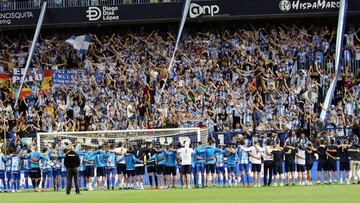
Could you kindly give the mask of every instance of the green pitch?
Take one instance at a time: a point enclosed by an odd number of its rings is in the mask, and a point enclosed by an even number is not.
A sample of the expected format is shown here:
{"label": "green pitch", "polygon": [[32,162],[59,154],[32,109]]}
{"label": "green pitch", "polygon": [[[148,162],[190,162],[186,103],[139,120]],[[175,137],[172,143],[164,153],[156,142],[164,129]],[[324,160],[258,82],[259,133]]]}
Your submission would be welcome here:
{"label": "green pitch", "polygon": [[82,194],[77,196],[73,193],[69,196],[65,196],[65,192],[46,192],[38,193],[32,192],[10,193],[0,193],[0,203],[41,203],[45,202],[54,203],[65,203],[69,202],[84,203],[110,203],[114,202],[125,203],[202,203],[225,203],[240,202],[249,203],[253,202],[266,203],[306,203],[310,202],[319,203],[356,203],[360,201],[360,185],[350,185],[348,186],[332,185],[330,186],[306,186],[300,187],[298,186],[262,188],[227,188],[205,189],[198,189],[184,190],[180,189],[158,190],[145,190],[141,191],[137,190],[127,191],[102,191],[82,192]]}

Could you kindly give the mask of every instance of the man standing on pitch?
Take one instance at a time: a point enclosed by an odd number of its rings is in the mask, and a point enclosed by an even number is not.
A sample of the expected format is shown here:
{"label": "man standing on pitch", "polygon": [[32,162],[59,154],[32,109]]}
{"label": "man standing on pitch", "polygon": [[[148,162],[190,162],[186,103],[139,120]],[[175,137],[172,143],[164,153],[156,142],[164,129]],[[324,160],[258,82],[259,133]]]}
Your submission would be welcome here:
{"label": "man standing on pitch", "polygon": [[177,150],[177,156],[180,162],[181,159],[181,162],[183,170],[181,176],[182,174],[183,182],[183,189],[188,188],[186,189],[191,189],[190,184],[190,180],[192,161],[192,156],[194,152],[194,151],[190,146],[189,147],[190,143],[184,142],[184,147]]}
{"label": "man standing on pitch", "polygon": [[79,156],[75,153],[73,146],[66,155],[64,160],[64,164],[67,169],[67,183],[66,194],[69,195],[72,187],[72,180],[74,180],[76,194],[80,194],[80,192],[78,184],[78,168],[80,164],[80,160]]}

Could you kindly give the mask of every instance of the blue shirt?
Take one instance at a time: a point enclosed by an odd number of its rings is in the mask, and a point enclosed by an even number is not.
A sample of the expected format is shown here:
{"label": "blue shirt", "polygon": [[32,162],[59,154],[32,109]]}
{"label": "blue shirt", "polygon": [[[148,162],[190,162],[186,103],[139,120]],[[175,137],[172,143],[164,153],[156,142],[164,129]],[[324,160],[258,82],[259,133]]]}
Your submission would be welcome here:
{"label": "blue shirt", "polygon": [[11,172],[11,160],[9,159],[7,159],[5,166],[6,166],[6,170],[7,172]]}
{"label": "blue shirt", "polygon": [[42,168],[44,172],[51,171],[52,169],[52,168],[50,164],[51,163],[50,160],[49,155],[43,155],[42,160]]}
{"label": "blue shirt", "polygon": [[88,152],[86,151],[75,151],[76,154],[78,154],[80,162],[78,169],[78,171],[85,171],[84,157],[86,156]]}
{"label": "blue shirt", "polygon": [[52,167],[54,169],[60,169],[61,165],[61,161],[58,156],[59,156],[59,151],[57,150],[50,150],[49,152],[49,156],[50,160],[52,160],[54,164]]}
{"label": "blue shirt", "polygon": [[237,163],[238,161],[239,163],[239,158],[237,153],[231,153],[228,151],[227,150],[228,157],[227,159],[228,165],[236,165]]}
{"label": "blue shirt", "polygon": [[106,167],[111,168],[117,167],[116,166],[116,157],[114,152],[108,152],[105,154],[106,166]]}
{"label": "blue shirt", "polygon": [[164,150],[164,154],[166,155],[166,166],[170,166],[171,167],[176,166],[176,157],[177,153],[176,151],[172,151]]}
{"label": "blue shirt", "polygon": [[138,159],[132,154],[125,154],[124,157],[118,160],[120,162],[124,160],[125,160],[126,168],[126,170],[134,170],[135,168],[135,162],[137,162],[141,163],[142,162]]}
{"label": "blue shirt", "polygon": [[96,161],[96,166],[97,168],[101,167],[105,167],[105,159],[104,155],[105,155],[104,151],[98,150],[94,152],[96,154],[95,163]]}
{"label": "blue shirt", "polygon": [[83,161],[85,165],[85,167],[94,167],[95,165],[96,154],[92,153],[94,152],[90,152],[86,154],[83,160]]}
{"label": "blue shirt", "polygon": [[0,154],[0,171],[1,171],[5,170],[6,162],[7,161],[6,157],[2,154]]}
{"label": "blue shirt", "polygon": [[9,160],[10,160],[11,164],[11,172],[19,172],[21,168],[21,158],[19,156],[13,155],[15,156],[11,156]]}
{"label": "blue shirt", "polygon": [[22,167],[23,169],[28,171],[29,169],[30,171],[30,164],[29,159],[25,157],[25,158],[22,159]]}
{"label": "blue shirt", "polygon": [[224,165],[225,160],[224,159],[224,155],[226,151],[222,150],[219,151],[215,153],[216,163],[215,162],[216,166],[217,167],[223,167]]}
{"label": "blue shirt", "polygon": [[240,164],[248,164],[249,162],[249,156],[247,151],[243,150],[240,148],[239,149],[238,147],[237,152],[240,162]]}
{"label": "blue shirt", "polygon": [[33,152],[26,157],[27,158],[29,159],[30,163],[30,168],[32,169],[36,168],[40,168],[40,163],[39,163],[42,158],[42,156],[40,152],[36,151]]}
{"label": "blue shirt", "polygon": [[149,159],[147,159],[146,163],[149,164],[156,165],[155,162],[156,164],[157,158],[158,153],[153,154]]}
{"label": "blue shirt", "polygon": [[51,150],[49,151],[49,155],[50,161],[51,159],[54,163],[53,167],[51,168],[56,169],[60,169],[60,160],[58,158],[59,153],[58,150]]}
{"label": "blue shirt", "polygon": [[67,170],[64,163],[65,155],[65,154],[59,152],[58,156],[59,164],[60,164],[60,168],[61,172],[66,172]]}
{"label": "blue shirt", "polygon": [[315,60],[321,62],[323,61],[324,57],[324,53],[323,52],[318,50],[319,51],[315,51]]}
{"label": "blue shirt", "polygon": [[198,146],[200,147],[196,147],[195,150],[195,160],[196,164],[205,164],[205,160],[204,160],[206,157],[205,146]]}
{"label": "blue shirt", "polygon": [[166,165],[167,159],[166,160],[166,155],[163,150],[162,152],[161,150],[161,152],[157,154],[157,157],[158,165]]}
{"label": "blue shirt", "polygon": [[221,150],[213,146],[208,146],[204,147],[205,151],[205,155],[207,159],[211,159],[210,160],[206,160],[206,164],[215,164],[216,160],[215,154],[218,152],[221,152]]}

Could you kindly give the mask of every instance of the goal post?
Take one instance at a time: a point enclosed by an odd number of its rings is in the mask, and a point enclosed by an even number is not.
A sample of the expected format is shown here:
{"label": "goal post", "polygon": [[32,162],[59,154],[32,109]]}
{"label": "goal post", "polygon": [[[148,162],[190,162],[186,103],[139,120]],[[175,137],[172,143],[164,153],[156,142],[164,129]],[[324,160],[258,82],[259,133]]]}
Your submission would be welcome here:
{"label": "goal post", "polygon": [[163,129],[156,129],[134,130],[126,130],[104,131],[90,131],[68,132],[55,132],[45,133],[41,132],[37,133],[37,146],[41,149],[45,147],[50,147],[57,140],[66,143],[79,144],[85,147],[95,147],[106,144],[116,144],[120,142],[130,142],[145,143],[145,141],[151,141],[154,145],[179,143],[182,144],[186,142],[190,143],[195,146],[199,142],[207,144],[208,138],[208,129],[204,128],[167,128]]}

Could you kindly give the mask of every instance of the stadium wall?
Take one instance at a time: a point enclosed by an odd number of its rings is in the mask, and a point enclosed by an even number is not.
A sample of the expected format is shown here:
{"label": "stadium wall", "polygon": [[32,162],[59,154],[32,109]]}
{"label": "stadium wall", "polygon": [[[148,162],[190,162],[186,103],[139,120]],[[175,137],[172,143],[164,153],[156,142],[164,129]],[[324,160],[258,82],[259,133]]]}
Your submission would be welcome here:
{"label": "stadium wall", "polygon": [[[340,1],[320,0],[253,0],[249,1],[229,0],[207,0],[203,1],[193,1],[190,6],[188,20],[192,21],[237,19],[253,17],[259,18],[280,17],[291,17],[324,16],[337,13],[340,5]],[[140,22],[179,21],[183,7],[183,2],[170,3],[138,4],[102,6],[71,7],[61,8],[48,8],[46,14],[44,24],[46,26],[70,25],[75,26],[86,24],[111,24]],[[20,10],[0,10],[0,28],[6,28],[35,27],[40,13],[40,9],[22,9]],[[349,1],[349,14],[357,15],[360,14],[360,1]]]}

